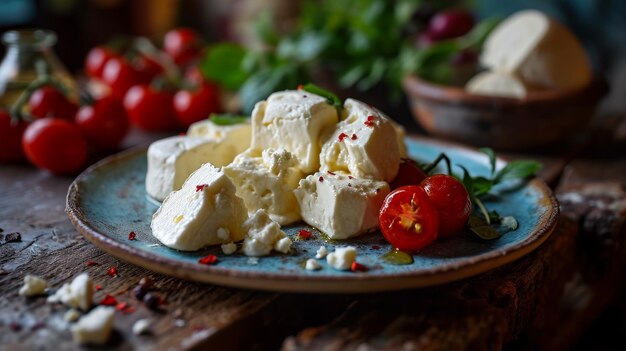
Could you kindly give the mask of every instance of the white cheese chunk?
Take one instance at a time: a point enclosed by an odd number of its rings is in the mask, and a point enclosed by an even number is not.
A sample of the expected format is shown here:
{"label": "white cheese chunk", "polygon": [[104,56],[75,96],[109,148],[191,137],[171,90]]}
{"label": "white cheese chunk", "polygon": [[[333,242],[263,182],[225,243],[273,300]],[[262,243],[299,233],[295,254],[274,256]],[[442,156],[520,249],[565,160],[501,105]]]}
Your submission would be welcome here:
{"label": "white cheese chunk", "polygon": [[383,203],[385,196],[391,191],[387,182],[356,178],[340,173],[331,174],[324,172],[318,172],[300,181],[299,186],[294,192],[299,203],[303,220],[312,226],[316,227],[333,239],[347,239],[374,230],[378,227],[378,212]]}
{"label": "white cheese chunk", "polygon": [[314,259],[308,259],[305,264],[305,269],[308,270],[317,270],[321,269],[321,265]]}
{"label": "white cheese chunk", "polygon": [[260,209],[266,210],[271,219],[283,226],[300,220],[299,207],[293,192],[303,175],[298,165],[297,159],[290,153],[283,149],[270,149],[261,151],[251,150],[237,156],[233,162],[224,168],[224,172],[233,182],[237,189],[237,195],[243,199],[249,213],[253,213]]}
{"label": "white cheese chunk", "polygon": [[398,144],[396,131],[389,119],[377,110],[357,100],[347,99],[344,105],[345,118],[336,125],[335,129],[325,134],[320,156],[321,171],[344,171],[356,177],[378,180],[392,181],[398,173],[400,161],[400,152]]}
{"label": "white cheese chunk", "polygon": [[341,247],[336,248],[334,252],[328,254],[326,258],[329,265],[333,268],[337,270],[347,270],[351,269],[352,263],[355,262],[357,254],[356,248],[351,246]]}
{"label": "white cheese chunk", "polygon": [[190,125],[187,131],[187,136],[196,137],[202,137],[217,140],[226,139],[238,144],[242,151],[249,147],[251,138],[251,124],[249,120],[247,122],[230,125],[221,125],[215,124],[211,119],[201,120]]}
{"label": "white cheese chunk", "polygon": [[316,251],[316,255],[315,258],[317,259],[321,259],[327,256],[328,252],[325,246],[320,246],[320,248]]}
{"label": "white cheese chunk", "polygon": [[78,320],[80,318],[81,314],[77,309],[72,308],[65,312],[63,319],[67,322],[74,322]]}
{"label": "white cheese chunk", "polygon": [[465,89],[470,93],[478,95],[495,96],[517,98],[524,98],[527,94],[527,90],[523,82],[509,74],[498,72],[484,71],[471,78],[466,84]]}
{"label": "white cheese chunk", "polygon": [[[220,170],[209,164],[205,164],[190,176],[179,191],[172,192],[153,216],[151,224],[152,234],[165,245],[171,248],[186,251],[193,251],[212,245],[222,244],[243,239],[244,233],[241,228],[247,212],[242,200],[237,196],[235,187],[227,176]],[[223,235],[227,230],[228,236]],[[222,235],[218,237],[218,231]]]}
{"label": "white cheese chunk", "polygon": [[88,344],[99,345],[106,344],[110,337],[112,329],[115,310],[113,307],[99,306],[81,318],[76,324],[71,327],[71,331],[74,341],[80,344]]}
{"label": "white cheese chunk", "polygon": [[320,137],[323,131],[334,126],[338,120],[338,115],[336,109],[328,103],[326,98],[303,91],[284,91],[274,93],[265,101],[257,103],[252,113],[252,137],[251,148],[261,150],[269,148],[284,148],[297,158],[303,172],[308,173],[319,170]]}
{"label": "white cheese chunk", "polygon": [[525,10],[517,13],[509,17],[498,25],[486,39],[480,59],[482,65],[495,71],[500,71],[518,76],[528,85],[546,88],[571,89],[580,87],[588,83],[591,78],[590,64],[584,49],[575,36],[562,24],[537,10]]}
{"label": "white cheese chunk", "polygon": [[148,150],[148,166],[146,178],[146,189],[148,194],[157,200],[161,201],[171,192],[180,188],[189,175],[199,168],[203,163],[209,163],[217,167],[229,164],[236,155],[247,149],[247,143],[227,138],[217,139],[211,139],[203,137],[176,136],[163,139],[151,144]]}
{"label": "white cheese chunk", "polygon": [[29,297],[40,295],[43,295],[48,285],[47,281],[39,277],[31,275],[26,275],[23,279],[24,284],[19,290],[19,295]]}
{"label": "white cheese chunk", "polygon": [[93,294],[93,282],[87,273],[81,273],[73,279],[73,280],[70,284],[66,283],[60,288],[57,290],[55,294],[48,297],[47,301],[53,303],[62,303],[70,307],[81,309],[83,311],[89,310],[92,304]]}
{"label": "white cheese chunk", "polygon": [[271,220],[267,213],[263,210],[258,210],[245,221],[242,226],[247,233],[244,239],[242,249],[243,253],[247,256],[252,256],[256,257],[269,255],[272,250],[278,251],[283,253],[287,253],[291,246],[292,242],[285,234],[277,223]]}
{"label": "white cheese chunk", "polygon": [[151,320],[147,318],[137,320],[132,327],[132,331],[134,335],[140,335],[147,334],[150,332],[151,324],[152,324]]}
{"label": "white cheese chunk", "polygon": [[230,255],[236,252],[237,248],[236,244],[231,242],[232,243],[222,244],[221,246],[222,252],[227,255]]}

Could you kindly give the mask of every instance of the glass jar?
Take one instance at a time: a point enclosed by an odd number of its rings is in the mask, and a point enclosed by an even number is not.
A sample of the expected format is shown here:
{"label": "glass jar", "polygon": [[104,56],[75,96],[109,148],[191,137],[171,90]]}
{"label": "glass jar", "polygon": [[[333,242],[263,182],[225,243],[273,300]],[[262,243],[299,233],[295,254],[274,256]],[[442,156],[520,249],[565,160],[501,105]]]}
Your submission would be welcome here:
{"label": "glass jar", "polygon": [[8,48],[0,66],[0,108],[9,108],[18,98],[27,86],[35,79],[46,74],[67,88],[69,99],[78,100],[78,91],[76,82],[61,63],[53,52],[53,48],[57,41],[57,36],[53,31],[38,29],[18,30],[5,32],[2,36],[2,43]]}

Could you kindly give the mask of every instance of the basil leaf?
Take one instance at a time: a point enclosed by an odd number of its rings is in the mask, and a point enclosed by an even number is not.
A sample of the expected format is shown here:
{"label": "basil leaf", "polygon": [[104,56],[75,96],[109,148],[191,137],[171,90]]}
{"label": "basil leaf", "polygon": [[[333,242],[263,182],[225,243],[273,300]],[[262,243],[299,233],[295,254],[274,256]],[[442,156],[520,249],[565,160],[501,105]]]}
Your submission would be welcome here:
{"label": "basil leaf", "polygon": [[494,172],[495,174],[496,160],[495,153],[492,148],[484,147],[478,150],[488,156],[490,165],[491,167],[491,175],[493,176]]}
{"label": "basil leaf", "polygon": [[515,160],[507,164],[504,168],[497,172],[493,180],[494,184],[500,183],[505,180],[514,179],[523,179],[528,178],[534,176],[539,169],[543,166],[539,162],[528,160]]}
{"label": "basil leaf", "polygon": [[485,19],[476,25],[470,32],[463,36],[460,40],[462,43],[463,48],[480,48],[487,37],[496,26],[501,22],[500,18],[493,17]]}
{"label": "basil leaf", "polygon": [[502,218],[497,211],[493,210],[488,213],[490,220],[491,223],[497,224],[501,223],[502,219]]}
{"label": "basil leaf", "polygon": [[224,126],[233,125],[243,123],[249,121],[249,118],[245,116],[241,116],[225,114],[211,114],[209,118],[210,118],[211,121],[217,125]]}
{"label": "basil leaf", "polygon": [[483,177],[478,176],[480,177],[474,177],[472,180],[473,192],[475,196],[478,196],[486,194],[492,189],[493,184],[491,180]]}
{"label": "basil leaf", "polygon": [[211,47],[207,54],[203,59],[200,65],[200,69],[203,74],[208,80],[217,82],[229,90],[235,90],[239,89],[249,76],[242,64],[246,55],[246,51],[243,47],[229,43],[222,43]]}
{"label": "basil leaf", "polygon": [[503,235],[496,230],[496,229],[489,225],[481,218],[473,214],[469,218],[468,224],[469,230],[476,234],[480,238],[484,240],[492,240],[500,238]]}
{"label": "basil leaf", "polygon": [[336,108],[340,111],[343,107],[343,103],[339,97],[335,94],[316,85],[311,83],[309,83],[303,86],[303,90],[320,96],[325,97],[328,101],[328,103]]}

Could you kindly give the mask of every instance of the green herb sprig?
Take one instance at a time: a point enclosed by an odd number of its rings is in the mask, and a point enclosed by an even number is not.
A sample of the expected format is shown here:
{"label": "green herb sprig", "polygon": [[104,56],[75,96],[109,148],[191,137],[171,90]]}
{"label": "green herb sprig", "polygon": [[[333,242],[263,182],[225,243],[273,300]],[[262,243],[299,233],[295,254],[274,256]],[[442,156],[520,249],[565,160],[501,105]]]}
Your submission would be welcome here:
{"label": "green herb sprig", "polygon": [[341,99],[335,94],[316,85],[311,83],[308,83],[302,87],[302,90],[307,91],[307,92],[321,96],[327,99],[329,104],[336,108],[339,114],[343,108],[343,103]]}

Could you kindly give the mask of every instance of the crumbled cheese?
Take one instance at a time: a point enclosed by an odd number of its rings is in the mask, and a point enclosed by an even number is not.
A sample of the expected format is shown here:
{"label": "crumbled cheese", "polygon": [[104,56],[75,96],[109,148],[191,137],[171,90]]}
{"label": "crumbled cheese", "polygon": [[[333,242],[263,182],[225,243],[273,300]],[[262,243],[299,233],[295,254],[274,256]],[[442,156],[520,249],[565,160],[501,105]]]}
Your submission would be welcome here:
{"label": "crumbled cheese", "polygon": [[357,254],[356,248],[351,246],[341,247],[336,248],[334,252],[328,254],[326,258],[329,265],[335,269],[340,270],[349,270],[353,262],[355,262]]}
{"label": "crumbled cheese", "polygon": [[19,290],[19,295],[29,297],[40,295],[43,295],[45,292],[45,290],[48,286],[47,282],[43,279],[39,277],[32,275],[27,275],[23,278],[24,284]]}
{"label": "crumbled cheese", "polygon": [[76,309],[73,308],[65,312],[63,319],[67,322],[74,322],[78,320],[82,314]]}
{"label": "crumbled cheese", "polygon": [[137,320],[134,324],[133,323],[132,330],[133,334],[136,335],[148,334],[150,332],[150,328],[152,323],[150,319],[146,318],[145,318]]}
{"label": "crumbled cheese", "polygon": [[[263,210],[258,210],[245,221],[242,226],[243,230],[247,233],[244,239],[242,250],[245,255],[250,256],[262,256],[269,255],[272,249],[280,252],[284,252],[288,251],[291,245],[291,241],[280,228],[278,224],[270,219],[267,213]],[[278,245],[279,241],[284,238],[288,239]]]}
{"label": "crumbled cheese", "polygon": [[221,246],[222,252],[227,255],[230,255],[236,252],[237,248],[236,244],[231,242],[232,243],[222,244]]}
{"label": "crumbled cheese", "polygon": [[274,245],[274,250],[285,254],[289,252],[292,245],[292,241],[289,237],[284,237],[276,242],[275,247]]}
{"label": "crumbled cheese", "polygon": [[317,270],[321,269],[321,265],[314,259],[311,258],[306,261],[305,268],[307,270]]}
{"label": "crumbled cheese", "polygon": [[59,288],[55,294],[49,297],[47,301],[52,303],[56,303],[60,302],[70,307],[78,308],[86,312],[91,307],[93,295],[93,284],[92,280],[87,273],[81,273],[70,284],[66,283],[60,288]]}
{"label": "crumbled cheese", "polygon": [[104,344],[108,341],[111,334],[115,310],[113,307],[99,306],[84,316],[74,325],[71,328],[72,335],[75,342],[82,344],[91,344],[100,345]]}
{"label": "crumbled cheese", "polygon": [[326,257],[328,254],[328,252],[325,246],[319,246],[321,247],[317,250],[315,258],[317,259],[321,259]]}

